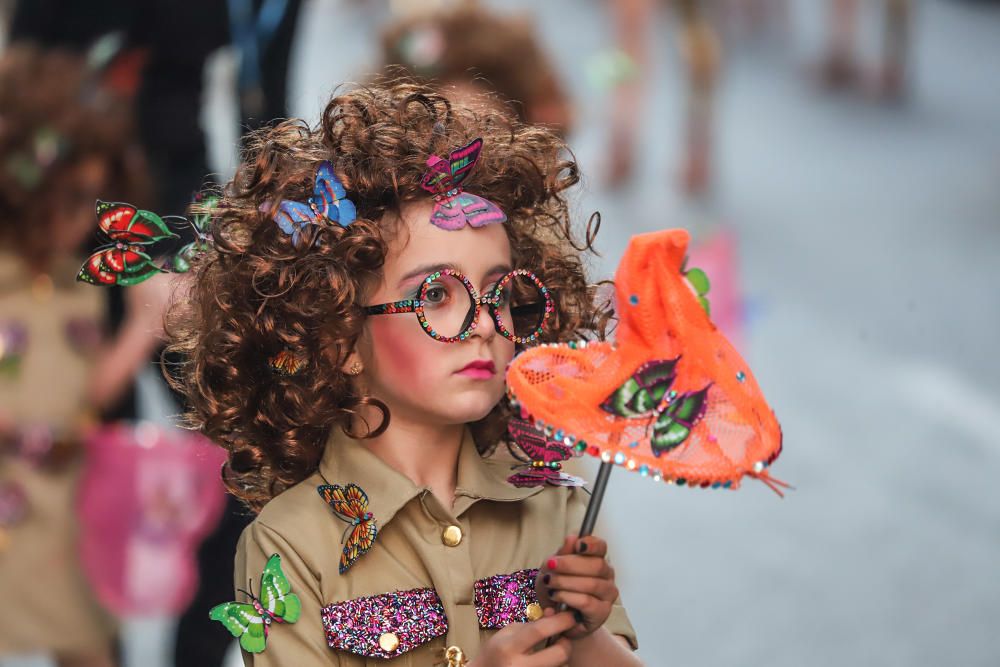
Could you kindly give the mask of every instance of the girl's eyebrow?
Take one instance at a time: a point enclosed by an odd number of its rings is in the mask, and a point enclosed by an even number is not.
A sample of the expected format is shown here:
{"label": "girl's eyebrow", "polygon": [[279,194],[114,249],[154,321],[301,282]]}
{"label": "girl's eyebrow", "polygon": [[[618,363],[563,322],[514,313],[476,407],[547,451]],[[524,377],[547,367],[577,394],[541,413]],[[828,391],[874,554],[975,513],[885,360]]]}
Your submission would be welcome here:
{"label": "girl's eyebrow", "polygon": [[[396,286],[400,288],[416,278],[423,278],[435,272],[447,269],[455,271],[461,272],[459,268],[453,263],[437,263],[419,266],[403,276]],[[487,277],[497,274],[503,274],[511,271],[511,267],[506,263],[494,265],[487,273]]]}

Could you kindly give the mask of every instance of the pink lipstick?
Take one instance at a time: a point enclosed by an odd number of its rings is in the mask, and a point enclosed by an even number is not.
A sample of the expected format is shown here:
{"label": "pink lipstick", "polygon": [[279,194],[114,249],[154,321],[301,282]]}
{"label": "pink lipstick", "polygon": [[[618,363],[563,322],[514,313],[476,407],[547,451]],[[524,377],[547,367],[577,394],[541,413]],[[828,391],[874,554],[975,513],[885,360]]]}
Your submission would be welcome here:
{"label": "pink lipstick", "polygon": [[494,363],[488,360],[478,360],[470,363],[455,373],[460,375],[474,379],[488,379],[492,377],[496,374],[496,369]]}

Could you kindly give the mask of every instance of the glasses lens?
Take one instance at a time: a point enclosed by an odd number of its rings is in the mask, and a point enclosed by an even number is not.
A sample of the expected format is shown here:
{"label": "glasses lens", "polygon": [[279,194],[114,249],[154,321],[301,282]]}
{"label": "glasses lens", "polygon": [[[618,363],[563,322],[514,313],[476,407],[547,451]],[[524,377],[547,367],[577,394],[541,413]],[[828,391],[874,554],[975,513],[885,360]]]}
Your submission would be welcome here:
{"label": "glasses lens", "polygon": [[515,275],[502,285],[500,289],[498,310],[503,326],[517,338],[528,338],[536,333],[543,321],[545,314],[545,297],[538,286],[531,277],[523,275]]}
{"label": "glasses lens", "polygon": [[423,284],[420,298],[423,302],[424,316],[431,330],[441,337],[454,337],[459,335],[469,327],[473,312],[473,300],[463,281],[451,275],[442,274],[430,282]]}

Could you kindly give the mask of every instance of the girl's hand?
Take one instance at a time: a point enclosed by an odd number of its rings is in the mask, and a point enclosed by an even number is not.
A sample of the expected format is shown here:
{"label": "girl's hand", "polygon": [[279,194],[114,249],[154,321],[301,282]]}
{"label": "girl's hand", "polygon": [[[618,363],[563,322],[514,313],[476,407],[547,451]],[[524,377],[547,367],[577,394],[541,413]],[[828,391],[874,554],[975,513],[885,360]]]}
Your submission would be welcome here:
{"label": "girl's hand", "polygon": [[533,622],[509,625],[500,630],[484,643],[477,657],[468,663],[468,667],[561,667],[569,664],[572,644],[566,637],[560,637],[549,647],[540,646],[537,652],[534,648],[545,643],[550,638],[555,638],[567,632],[576,622],[571,612],[556,613],[551,609],[546,609],[543,618]]}
{"label": "girl's hand", "polygon": [[536,588],[541,604],[545,607],[553,607],[561,603],[568,605],[575,614],[576,625],[565,635],[572,639],[580,639],[599,629],[609,617],[614,601],[620,596],[614,580],[614,570],[605,559],[607,548],[606,541],[592,535],[579,539],[574,535],[567,537],[559,551],[543,565],[536,580]]}

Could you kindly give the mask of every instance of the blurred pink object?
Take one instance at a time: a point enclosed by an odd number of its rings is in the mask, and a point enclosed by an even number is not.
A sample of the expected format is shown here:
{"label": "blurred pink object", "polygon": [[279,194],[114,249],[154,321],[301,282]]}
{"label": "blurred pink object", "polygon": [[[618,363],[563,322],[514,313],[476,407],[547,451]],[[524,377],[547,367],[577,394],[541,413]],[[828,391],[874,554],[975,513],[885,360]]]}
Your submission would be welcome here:
{"label": "blurred pink object", "polygon": [[743,295],[741,289],[738,259],[738,239],[735,231],[720,227],[707,234],[689,249],[689,260],[686,267],[700,267],[707,275],[710,282],[710,289],[707,295],[711,309],[710,318],[729,340],[737,350],[742,351],[745,315]]}
{"label": "blurred pink object", "polygon": [[198,578],[195,556],[198,545],[220,519],[226,496],[219,472],[226,453],[198,433],[143,422],[135,425],[117,425],[96,429],[86,439],[87,459],[79,490],[78,513],[81,524],[81,553],[84,570],[100,601],[115,614],[177,614],[187,606],[196,591]]}

